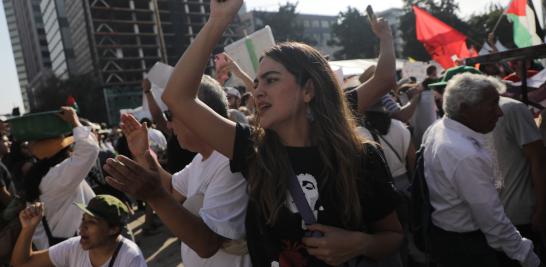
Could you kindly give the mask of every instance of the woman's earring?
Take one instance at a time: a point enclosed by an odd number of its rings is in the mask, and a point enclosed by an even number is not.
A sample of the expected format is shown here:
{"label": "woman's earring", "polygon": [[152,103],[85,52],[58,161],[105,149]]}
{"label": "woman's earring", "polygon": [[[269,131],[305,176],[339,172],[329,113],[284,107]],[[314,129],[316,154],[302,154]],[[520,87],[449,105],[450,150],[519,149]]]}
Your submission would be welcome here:
{"label": "woman's earring", "polygon": [[309,121],[312,122],[315,120],[313,112],[309,106],[307,106],[307,112],[306,112],[307,114],[306,115]]}

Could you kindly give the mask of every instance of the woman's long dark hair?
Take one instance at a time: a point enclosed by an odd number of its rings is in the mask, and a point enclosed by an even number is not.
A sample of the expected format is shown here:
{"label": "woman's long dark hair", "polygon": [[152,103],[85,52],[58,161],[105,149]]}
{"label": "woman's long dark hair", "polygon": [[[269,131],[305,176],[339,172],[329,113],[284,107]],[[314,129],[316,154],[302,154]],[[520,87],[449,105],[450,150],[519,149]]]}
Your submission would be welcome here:
{"label": "woman's long dark hair", "polygon": [[37,161],[23,178],[23,197],[27,202],[31,202],[38,201],[41,193],[39,188],[42,178],[48,173],[50,169],[64,160],[69,157],[69,147],[63,149],[51,157]]}
{"label": "woman's long dark hair", "polygon": [[[355,134],[355,122],[334,74],[326,61],[316,49],[304,44],[291,42],[279,44],[265,52],[265,56],[281,64],[295,77],[298,83],[302,88],[310,80],[313,84],[316,93],[309,104],[309,108],[314,118],[310,123],[311,143],[317,147],[319,155],[324,165],[322,176],[326,178],[325,189],[332,193],[333,201],[341,204],[338,213],[343,226],[350,228],[358,228],[362,221],[362,214],[357,187],[357,172],[360,167],[364,140]],[[279,216],[279,211],[284,205],[288,188],[289,174],[286,170],[291,167],[284,147],[279,137],[273,130],[260,128],[258,117],[257,127],[253,134],[256,142],[255,153],[249,157],[249,188],[251,200],[260,208],[269,225],[275,224]]]}
{"label": "woman's long dark hair", "polygon": [[384,112],[372,111],[367,111],[364,115],[364,125],[368,130],[373,131],[381,135],[385,135],[388,134],[391,123],[391,118],[389,114]]}

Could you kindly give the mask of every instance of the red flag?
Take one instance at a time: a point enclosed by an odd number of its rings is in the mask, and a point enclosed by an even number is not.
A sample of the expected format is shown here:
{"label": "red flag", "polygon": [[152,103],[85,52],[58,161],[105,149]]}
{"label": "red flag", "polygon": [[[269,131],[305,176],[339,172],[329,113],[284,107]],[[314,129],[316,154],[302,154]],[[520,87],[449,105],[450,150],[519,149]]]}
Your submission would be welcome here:
{"label": "red flag", "polygon": [[527,2],[526,0],[513,0],[510,4],[510,5],[506,11],[507,14],[513,14],[517,16],[526,16],[526,12]]}
{"label": "red flag", "polygon": [[453,58],[455,56],[459,59],[467,58],[471,56],[466,44],[466,36],[423,10],[414,5],[413,9],[416,19],[416,32],[417,38],[424,46],[427,51],[435,61],[436,61],[445,69],[447,69],[455,66]]}
{"label": "red flag", "polygon": [[68,106],[72,106],[75,102],[76,104],[76,101],[74,97],[72,96],[68,96],[67,98],[66,105]]}

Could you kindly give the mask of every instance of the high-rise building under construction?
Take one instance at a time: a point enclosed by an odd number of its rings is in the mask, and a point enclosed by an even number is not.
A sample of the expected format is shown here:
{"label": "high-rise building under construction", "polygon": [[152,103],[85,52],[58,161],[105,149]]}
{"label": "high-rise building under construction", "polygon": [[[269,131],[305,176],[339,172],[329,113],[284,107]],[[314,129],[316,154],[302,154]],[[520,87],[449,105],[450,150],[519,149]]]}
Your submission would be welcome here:
{"label": "high-rise building under construction", "polygon": [[[136,90],[147,71],[158,61],[174,65],[209,17],[209,0],[41,0],[40,7],[49,49],[51,55],[52,73],[60,78],[67,78],[73,75],[91,74],[99,80],[102,87],[99,93],[104,95],[107,108],[112,115],[120,108],[126,108],[132,100],[139,99],[140,91]],[[235,26],[226,31],[222,43],[227,44],[242,36],[235,32]],[[110,121],[114,117],[108,116]]]}

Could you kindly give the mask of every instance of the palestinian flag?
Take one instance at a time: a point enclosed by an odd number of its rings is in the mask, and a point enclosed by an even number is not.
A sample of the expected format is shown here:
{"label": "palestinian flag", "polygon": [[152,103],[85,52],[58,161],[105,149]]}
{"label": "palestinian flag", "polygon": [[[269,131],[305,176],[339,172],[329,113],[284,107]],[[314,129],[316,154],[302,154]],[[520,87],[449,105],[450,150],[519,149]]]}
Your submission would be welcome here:
{"label": "palestinian flag", "polygon": [[67,98],[66,105],[71,107],[75,110],[78,115],[79,113],[79,107],[74,97],[72,96],[68,96]]}
{"label": "palestinian flag", "polygon": [[540,18],[538,17],[532,0],[512,0],[506,11],[507,18],[513,25],[513,36],[515,45],[520,48],[537,45],[544,43],[544,32],[539,21]]}

